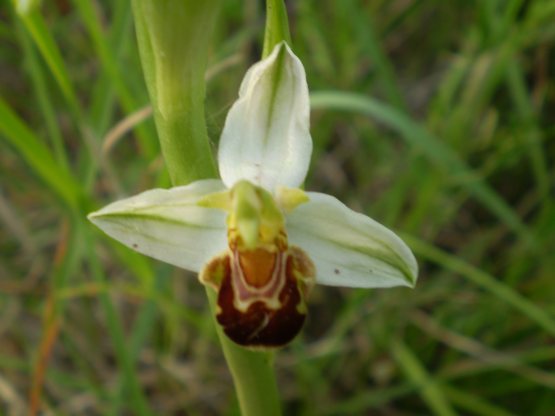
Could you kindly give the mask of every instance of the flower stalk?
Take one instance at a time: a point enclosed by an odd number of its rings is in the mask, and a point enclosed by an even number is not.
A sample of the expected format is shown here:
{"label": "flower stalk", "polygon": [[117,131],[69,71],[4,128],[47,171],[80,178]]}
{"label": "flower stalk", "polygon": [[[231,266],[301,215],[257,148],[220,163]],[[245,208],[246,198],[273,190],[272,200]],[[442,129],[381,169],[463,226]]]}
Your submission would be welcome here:
{"label": "flower stalk", "polygon": [[[247,416],[265,415],[270,416],[281,416],[281,409],[278,388],[274,371],[274,352],[268,351],[253,351],[239,346],[233,342],[224,334],[221,326],[215,325],[226,361],[233,378],[235,389],[242,415]],[[206,291],[212,312],[216,311],[216,292],[207,286]]]}
{"label": "flower stalk", "polygon": [[[211,34],[221,0],[207,0],[200,2],[193,0],[133,0],[133,10],[142,65],[153,108],[162,151],[173,186],[184,185],[200,179],[217,177],[217,172],[209,143],[204,115],[205,82],[204,77]],[[227,338],[219,325],[215,325],[225,358],[232,376],[242,416],[262,415],[277,416],[281,414],[277,386],[273,368],[274,352],[253,351],[240,347]],[[212,315],[216,315],[216,292],[207,285],[206,290]]]}
{"label": "flower stalk", "polygon": [[287,11],[283,0],[266,0],[266,21],[263,52],[261,58],[266,58],[271,53],[275,46],[284,41],[290,45],[291,45],[291,40],[289,28]]}
{"label": "flower stalk", "polygon": [[199,179],[216,177],[217,173],[208,138],[204,113],[205,83],[204,78],[212,31],[222,0],[204,0],[200,2],[193,0],[133,0],[133,9],[139,50],[146,82],[154,112],[155,121],[162,151],[173,185],[184,185]]}

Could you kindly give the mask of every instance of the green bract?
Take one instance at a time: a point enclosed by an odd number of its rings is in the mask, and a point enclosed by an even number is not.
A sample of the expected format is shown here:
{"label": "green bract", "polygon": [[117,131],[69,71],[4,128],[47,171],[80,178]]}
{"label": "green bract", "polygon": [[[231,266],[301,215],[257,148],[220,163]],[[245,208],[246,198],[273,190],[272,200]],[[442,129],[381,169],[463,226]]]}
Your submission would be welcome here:
{"label": "green bract", "polygon": [[186,186],[153,190],[114,203],[90,215],[89,219],[109,235],[143,254],[201,274],[201,281],[219,291],[217,319],[235,342],[252,347],[270,347],[285,344],[300,330],[306,314],[305,300],[313,282],[329,285],[369,288],[399,286],[414,286],[417,276],[417,265],[411,250],[392,231],[368,217],[351,210],[332,196],[300,190],[309,166],[312,144],[309,129],[309,98],[304,67],[286,43],[278,44],[269,56],[251,67],[242,82],[238,99],[229,111],[220,141],[218,160],[221,180],[201,180]]}

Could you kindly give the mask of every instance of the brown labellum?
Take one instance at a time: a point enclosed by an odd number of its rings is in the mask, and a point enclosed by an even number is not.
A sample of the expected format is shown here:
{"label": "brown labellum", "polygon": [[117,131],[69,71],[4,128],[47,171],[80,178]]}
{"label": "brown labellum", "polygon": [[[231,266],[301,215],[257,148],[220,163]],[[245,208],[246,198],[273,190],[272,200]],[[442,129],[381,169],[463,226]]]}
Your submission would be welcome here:
{"label": "brown labellum", "polygon": [[269,348],[282,346],[290,342],[300,331],[306,319],[306,310],[305,299],[314,279],[314,267],[312,262],[304,252],[297,247],[291,248],[273,253],[258,249],[241,253],[234,251],[224,256],[215,259],[208,265],[203,274],[202,280],[206,282],[218,283],[218,304],[219,308],[216,318],[228,337],[238,344],[253,348]]}

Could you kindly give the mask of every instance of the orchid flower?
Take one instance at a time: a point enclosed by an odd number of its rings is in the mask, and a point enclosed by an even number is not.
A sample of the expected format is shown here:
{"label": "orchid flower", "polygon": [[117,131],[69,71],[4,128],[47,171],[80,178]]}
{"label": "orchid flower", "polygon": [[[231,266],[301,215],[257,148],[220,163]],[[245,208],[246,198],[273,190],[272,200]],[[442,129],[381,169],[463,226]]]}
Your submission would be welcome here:
{"label": "orchid flower", "polygon": [[228,113],[219,144],[218,162],[221,179],[206,179],[170,189],[154,189],[111,204],[88,216],[91,221],[112,237],[138,252],[179,267],[199,273],[200,281],[218,292],[216,318],[229,338],[241,345],[253,348],[270,348],[287,344],[301,330],[307,313],[306,299],[313,284],[366,288],[382,288],[396,286],[414,286],[417,274],[417,264],[412,252],[398,236],[369,217],[353,211],[330,195],[305,191],[300,188],[307,174],[312,148],[312,141],[309,130],[309,94],[303,65],[285,42],[275,47],[270,55],[250,68],[242,81],[238,98]]}

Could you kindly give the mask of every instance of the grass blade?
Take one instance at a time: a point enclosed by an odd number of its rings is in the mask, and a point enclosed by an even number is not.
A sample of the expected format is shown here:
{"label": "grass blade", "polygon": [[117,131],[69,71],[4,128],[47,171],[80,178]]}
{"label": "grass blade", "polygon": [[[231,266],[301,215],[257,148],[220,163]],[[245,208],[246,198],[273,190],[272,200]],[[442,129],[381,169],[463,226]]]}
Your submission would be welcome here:
{"label": "grass blade", "polygon": [[528,243],[533,243],[534,239],[531,233],[518,216],[497,193],[493,190],[480,178],[478,174],[471,170],[457,154],[440,140],[407,116],[391,107],[363,95],[336,91],[320,91],[311,94],[311,109],[332,109],[355,112],[372,116],[396,131],[410,144],[419,149],[429,160],[461,181],[461,186],[465,188],[470,194],[475,196],[480,202],[503,221],[507,226]]}
{"label": "grass blade", "polygon": [[432,245],[410,236],[403,236],[403,238],[411,247],[414,251],[416,255],[429,260],[447,269],[460,274],[469,280],[492,293],[496,298],[505,302],[518,310],[555,338],[555,321],[552,316],[543,309],[536,305],[502,282],[497,280],[492,276],[485,272],[467,263],[455,255],[448,254]]}
{"label": "grass blade", "polygon": [[0,97],[0,131],[15,148],[22,157],[30,166],[37,176],[41,178],[61,200],[71,207],[77,207],[80,191],[69,172],[60,167],[54,159],[48,147],[36,137],[34,133],[24,123]]}
{"label": "grass blade", "polygon": [[59,49],[56,44],[41,14],[36,10],[31,12],[20,16],[20,17],[33,39],[42,56],[46,62],[54,77],[63,95],[68,102],[72,110],[77,114],[79,111],[79,107],[75,92],[72,86],[66,67]]}
{"label": "grass blade", "polygon": [[454,416],[456,415],[440,386],[432,379],[416,356],[405,344],[400,341],[394,341],[391,346],[391,350],[394,357],[401,368],[406,374],[408,379],[420,387],[420,393],[430,409],[437,415],[442,416]]}

